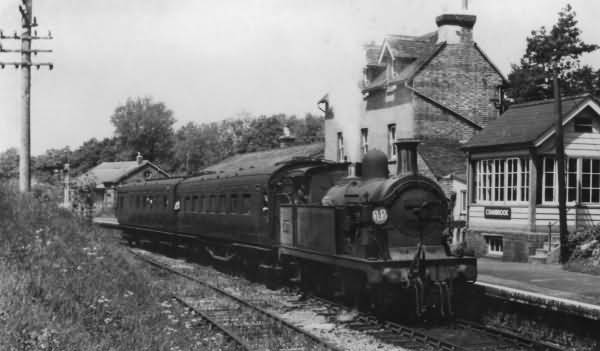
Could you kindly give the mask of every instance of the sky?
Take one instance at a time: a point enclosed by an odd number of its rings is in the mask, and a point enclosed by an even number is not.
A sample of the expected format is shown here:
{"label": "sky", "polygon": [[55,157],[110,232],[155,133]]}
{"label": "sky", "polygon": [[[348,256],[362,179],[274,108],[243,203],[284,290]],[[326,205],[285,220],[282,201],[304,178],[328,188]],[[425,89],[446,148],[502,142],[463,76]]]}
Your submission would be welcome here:
{"label": "sky", "polygon": [[[33,0],[34,14],[38,19],[40,35],[52,31],[54,41],[34,41],[34,47],[52,49],[53,53],[34,56],[34,61],[54,62],[54,69],[32,70],[31,140],[32,154],[37,155],[50,148],[79,147],[86,139],[112,137],[114,129],[109,120],[115,109],[130,97],[149,96],[166,104],[174,113],[178,127],[192,121],[198,123],[222,120],[244,113],[255,115],[281,113],[303,115],[308,112],[320,114],[315,102],[325,94],[339,87],[354,87],[363,65],[361,46],[370,41],[381,42],[386,34],[420,35],[436,30],[435,16],[460,9],[461,0],[222,0],[209,1],[181,0]],[[556,21],[558,12],[568,2],[560,0],[469,0],[469,11],[477,16],[473,38],[506,76],[512,63],[517,63],[525,50],[525,39],[532,30],[544,25],[550,28]],[[0,152],[19,143],[21,72],[10,67],[0,71]],[[600,31],[595,23],[600,12],[600,1],[572,0],[583,38],[587,42],[600,44]],[[18,7],[20,0],[1,0],[0,5],[0,29],[10,34],[20,26]],[[583,62],[600,69],[600,51],[584,57]],[[2,40],[3,48],[15,48],[21,44],[13,40]],[[0,61],[16,61],[20,57],[1,52]]]}

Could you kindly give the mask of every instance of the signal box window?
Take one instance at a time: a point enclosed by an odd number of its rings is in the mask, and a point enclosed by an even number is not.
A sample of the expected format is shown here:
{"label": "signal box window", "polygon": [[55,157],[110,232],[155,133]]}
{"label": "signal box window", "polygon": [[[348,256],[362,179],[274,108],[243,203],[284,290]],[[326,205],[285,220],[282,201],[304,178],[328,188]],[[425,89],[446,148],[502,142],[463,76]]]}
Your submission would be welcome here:
{"label": "signal box window", "polygon": [[592,133],[593,129],[592,118],[588,117],[580,116],[582,117],[576,117],[574,120],[574,131],[580,133]]}

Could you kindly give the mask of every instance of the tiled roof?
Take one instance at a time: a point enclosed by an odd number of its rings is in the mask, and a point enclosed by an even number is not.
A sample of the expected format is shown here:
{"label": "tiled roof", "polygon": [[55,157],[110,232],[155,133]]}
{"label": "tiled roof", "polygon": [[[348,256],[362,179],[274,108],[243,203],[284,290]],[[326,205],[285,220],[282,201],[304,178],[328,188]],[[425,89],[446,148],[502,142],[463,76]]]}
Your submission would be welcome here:
{"label": "tiled roof", "polygon": [[437,178],[445,177],[452,174],[458,178],[465,180],[466,178],[466,170],[465,162],[466,156],[462,149],[461,149],[463,145],[456,141],[441,139],[425,139],[418,145],[418,151],[420,155]]}
{"label": "tiled roof", "polygon": [[[491,122],[479,133],[472,137],[464,148],[470,148],[516,144],[530,144],[547,131],[552,128],[556,120],[555,109],[555,101],[553,100],[543,100],[513,105],[504,113],[495,120]],[[592,97],[588,94],[584,95],[562,98],[562,105],[563,117],[569,114],[582,103]]]}
{"label": "tiled roof", "polygon": [[93,178],[99,187],[105,183],[116,183],[126,176],[147,165],[150,165],[158,170],[168,176],[168,174],[148,160],[143,160],[139,165],[137,161],[104,162],[103,162],[87,171],[81,176],[88,176]]}
{"label": "tiled roof", "polygon": [[367,65],[375,65],[378,63],[378,59],[380,51],[380,45],[374,44],[368,44],[364,46],[365,54]]}
{"label": "tiled roof", "polygon": [[436,44],[435,43],[422,48],[421,55],[408,65],[392,79],[388,80],[386,76],[387,72],[383,71],[369,84],[363,89],[368,90],[381,87],[387,84],[392,84],[402,82],[409,81],[421,70],[423,66],[427,64],[445,45],[444,43]]}
{"label": "tiled roof", "polygon": [[324,151],[324,143],[309,144],[269,150],[258,152],[239,154],[228,158],[216,164],[203,169],[202,172],[208,171],[221,172],[234,172],[240,169],[247,169],[251,167],[258,169],[271,167],[277,163],[289,160],[296,157],[322,158]]}
{"label": "tiled roof", "polygon": [[437,31],[420,37],[400,35],[388,35],[385,39],[391,49],[393,57],[406,58],[418,58],[429,52],[431,47],[437,42]]}

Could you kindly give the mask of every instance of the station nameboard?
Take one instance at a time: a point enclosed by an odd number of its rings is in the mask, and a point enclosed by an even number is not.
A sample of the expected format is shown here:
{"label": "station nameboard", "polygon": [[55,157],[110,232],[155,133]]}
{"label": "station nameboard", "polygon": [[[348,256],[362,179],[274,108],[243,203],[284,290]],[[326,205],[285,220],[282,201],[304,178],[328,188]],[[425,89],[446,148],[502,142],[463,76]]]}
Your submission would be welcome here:
{"label": "station nameboard", "polygon": [[509,207],[484,207],[484,218],[497,219],[511,219],[511,208]]}

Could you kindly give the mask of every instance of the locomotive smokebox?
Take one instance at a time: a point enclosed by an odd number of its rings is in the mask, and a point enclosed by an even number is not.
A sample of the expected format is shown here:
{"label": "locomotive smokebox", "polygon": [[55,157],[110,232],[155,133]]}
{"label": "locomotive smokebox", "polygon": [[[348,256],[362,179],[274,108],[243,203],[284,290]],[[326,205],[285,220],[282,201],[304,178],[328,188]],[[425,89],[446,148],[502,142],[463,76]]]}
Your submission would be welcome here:
{"label": "locomotive smokebox", "polygon": [[420,139],[397,139],[395,143],[397,158],[397,176],[415,175],[418,173],[417,158],[417,147],[420,142]]}

